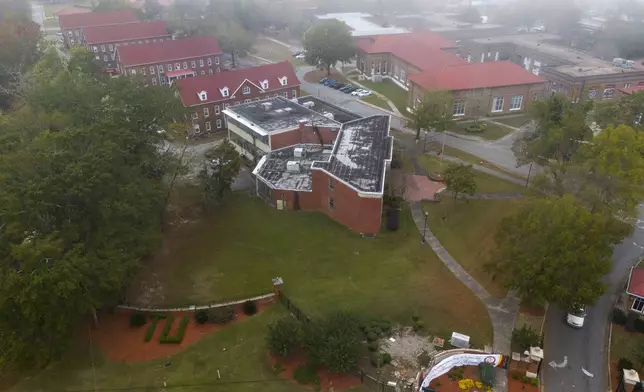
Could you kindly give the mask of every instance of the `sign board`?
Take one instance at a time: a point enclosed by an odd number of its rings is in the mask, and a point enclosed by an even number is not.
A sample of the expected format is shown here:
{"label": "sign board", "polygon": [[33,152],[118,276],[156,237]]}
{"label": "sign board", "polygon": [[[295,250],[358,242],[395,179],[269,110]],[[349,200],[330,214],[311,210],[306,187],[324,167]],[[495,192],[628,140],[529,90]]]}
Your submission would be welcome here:
{"label": "sign board", "polygon": [[503,360],[503,355],[499,354],[475,354],[466,353],[462,354],[456,354],[445,359],[440,362],[433,367],[423,381],[421,385],[421,389],[429,386],[432,380],[445,374],[454,367],[465,366],[477,366],[482,363],[487,363],[495,367],[499,366]]}

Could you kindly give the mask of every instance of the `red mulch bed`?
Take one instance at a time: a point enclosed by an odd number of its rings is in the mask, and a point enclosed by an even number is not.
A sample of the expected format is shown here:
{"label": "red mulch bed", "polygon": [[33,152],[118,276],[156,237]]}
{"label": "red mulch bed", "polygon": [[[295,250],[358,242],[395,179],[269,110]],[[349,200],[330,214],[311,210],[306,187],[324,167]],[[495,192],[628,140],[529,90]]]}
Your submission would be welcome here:
{"label": "red mulch bed", "polygon": [[[91,330],[91,341],[98,346],[107,357],[114,361],[129,362],[142,362],[171,356],[180,352],[207,335],[223,328],[229,325],[210,324],[199,324],[194,321],[194,312],[182,312],[162,313],[168,315],[173,314],[175,318],[170,335],[173,335],[175,330],[179,325],[181,318],[186,314],[189,318],[189,322],[186,328],[183,340],[180,344],[159,344],[159,338],[165,322],[161,319],[157,325],[153,338],[148,342],[143,341],[150,322],[145,325],[137,328],[131,328],[128,323],[132,311],[121,310],[112,315],[102,316],[99,320],[100,328]],[[234,322],[242,320],[248,317],[242,312],[242,305],[238,305],[236,309],[236,316]],[[270,305],[270,301],[259,302],[257,301],[258,313]]]}
{"label": "red mulch bed", "polygon": [[[330,391],[332,387],[334,391],[343,391],[361,384],[360,379],[356,374],[339,374],[331,373],[323,369],[318,369],[318,375],[320,379],[320,391]],[[275,367],[278,362],[281,366],[282,370],[279,374],[281,378],[289,380],[301,386],[293,377],[293,373],[299,366],[307,364],[306,356],[302,351],[285,358],[281,358],[275,357],[269,354],[269,358],[271,366]],[[309,389],[314,389],[313,385],[306,385],[302,387]]]}
{"label": "red mulch bed", "polygon": [[541,316],[545,315],[545,309],[542,307],[529,306],[527,305],[521,304],[519,311],[519,312],[529,314],[533,316],[541,317]]}

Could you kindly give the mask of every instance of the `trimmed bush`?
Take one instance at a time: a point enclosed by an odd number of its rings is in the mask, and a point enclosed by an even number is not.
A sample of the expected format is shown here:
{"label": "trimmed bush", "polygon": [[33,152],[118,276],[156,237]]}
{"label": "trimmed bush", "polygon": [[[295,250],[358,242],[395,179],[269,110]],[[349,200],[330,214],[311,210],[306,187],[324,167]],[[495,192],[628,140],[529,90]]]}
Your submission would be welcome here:
{"label": "trimmed bush", "polygon": [[612,322],[618,325],[624,326],[627,322],[628,317],[624,311],[618,308],[614,308],[612,314]]}
{"label": "trimmed bush", "polygon": [[131,315],[129,321],[130,327],[135,328],[140,327],[146,324],[147,320],[145,314],[140,312],[136,312]]}
{"label": "trimmed bush", "polygon": [[245,302],[244,301],[242,308],[245,315],[251,316],[257,313],[259,311],[255,302],[250,300]]}
{"label": "trimmed bush", "polygon": [[374,352],[378,350],[378,343],[374,341],[368,343],[367,347],[369,351]]}
{"label": "trimmed bush", "polygon": [[416,332],[417,332],[424,329],[425,325],[425,324],[423,321],[419,320],[414,322],[413,330]]}
{"label": "trimmed bush", "polygon": [[474,122],[476,123],[467,124],[465,128],[467,133],[480,133],[484,132],[487,128],[487,124],[482,122]]}
{"label": "trimmed bush", "polygon": [[386,321],[383,321],[379,324],[381,332],[384,334],[388,334],[390,333],[392,328],[390,322]]}
{"label": "trimmed bush", "polygon": [[195,320],[198,324],[205,324],[207,321],[208,323],[208,314],[206,310],[199,310],[194,314]]}
{"label": "trimmed bush", "polygon": [[532,384],[530,385],[537,386],[538,384],[538,380],[536,378],[532,378],[530,382]]}
{"label": "trimmed bush", "polygon": [[372,366],[377,368],[382,365],[382,362],[379,362],[379,359],[381,359],[380,355],[378,353],[374,353],[370,355],[370,362]]}
{"label": "trimmed bush", "polygon": [[309,364],[310,365],[302,365],[296,368],[293,373],[293,377],[299,384],[308,385],[318,385],[320,381],[319,377],[316,370],[313,366]]}
{"label": "trimmed bush", "polygon": [[284,357],[292,353],[301,342],[302,331],[300,323],[292,317],[289,317],[278,320],[269,326],[267,334],[267,346],[272,354]]}
{"label": "trimmed bush", "polygon": [[207,311],[208,322],[218,324],[225,324],[235,319],[235,311],[234,307],[227,306],[223,307],[212,308]]}
{"label": "trimmed bush", "polygon": [[391,355],[388,353],[382,353],[382,363],[387,364],[391,363],[392,359]]}
{"label": "trimmed bush", "polygon": [[633,369],[633,363],[630,359],[623,357],[618,358],[617,368],[621,375],[621,373],[623,369]]}
{"label": "trimmed bush", "polygon": [[154,334],[159,321],[165,319],[167,316],[164,314],[153,314],[149,316],[152,321],[152,322],[149,326],[146,332],[144,339],[145,342],[149,342],[152,338]]}
{"label": "trimmed bush", "polygon": [[524,325],[520,328],[513,330],[511,340],[511,344],[522,352],[527,350],[531,347],[539,346],[540,341],[540,337],[538,333],[533,329],[530,326]]}
{"label": "trimmed bush", "polygon": [[367,340],[370,342],[375,342],[378,338],[377,334],[371,331],[367,333]]}
{"label": "trimmed bush", "polygon": [[158,343],[165,344],[179,344],[182,342],[188,322],[189,321],[188,316],[183,316],[180,322],[179,327],[174,336],[169,336],[170,331],[172,327],[174,320],[174,316],[170,315],[172,316],[168,317],[165,324],[160,338]]}

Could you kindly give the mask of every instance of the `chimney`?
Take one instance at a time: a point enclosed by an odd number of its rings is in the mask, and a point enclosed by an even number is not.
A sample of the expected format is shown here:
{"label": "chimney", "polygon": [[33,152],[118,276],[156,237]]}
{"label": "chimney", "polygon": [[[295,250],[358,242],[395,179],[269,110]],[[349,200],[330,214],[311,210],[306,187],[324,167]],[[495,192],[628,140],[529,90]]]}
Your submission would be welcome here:
{"label": "chimney", "polygon": [[299,130],[302,131],[306,129],[306,124],[307,120],[306,119],[303,119],[299,120]]}

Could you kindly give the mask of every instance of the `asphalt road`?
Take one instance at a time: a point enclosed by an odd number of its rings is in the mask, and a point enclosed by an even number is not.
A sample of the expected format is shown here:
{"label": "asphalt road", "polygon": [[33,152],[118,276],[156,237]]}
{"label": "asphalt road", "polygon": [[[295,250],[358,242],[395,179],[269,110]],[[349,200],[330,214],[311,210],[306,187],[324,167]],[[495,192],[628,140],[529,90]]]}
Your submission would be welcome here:
{"label": "asphalt road", "polygon": [[[570,327],[564,322],[565,312],[551,307],[547,315],[546,334],[544,353],[543,378],[546,392],[604,392],[609,390],[607,375],[607,350],[605,346],[612,307],[618,293],[624,290],[624,285],[630,268],[644,253],[644,229],[640,228],[644,220],[644,205],[640,205],[640,220],[632,236],[616,247],[613,256],[614,267],[611,273],[605,277],[605,282],[611,286],[607,291],[588,311],[584,327],[578,330]],[[554,368],[549,365],[551,361],[561,367]]]}

